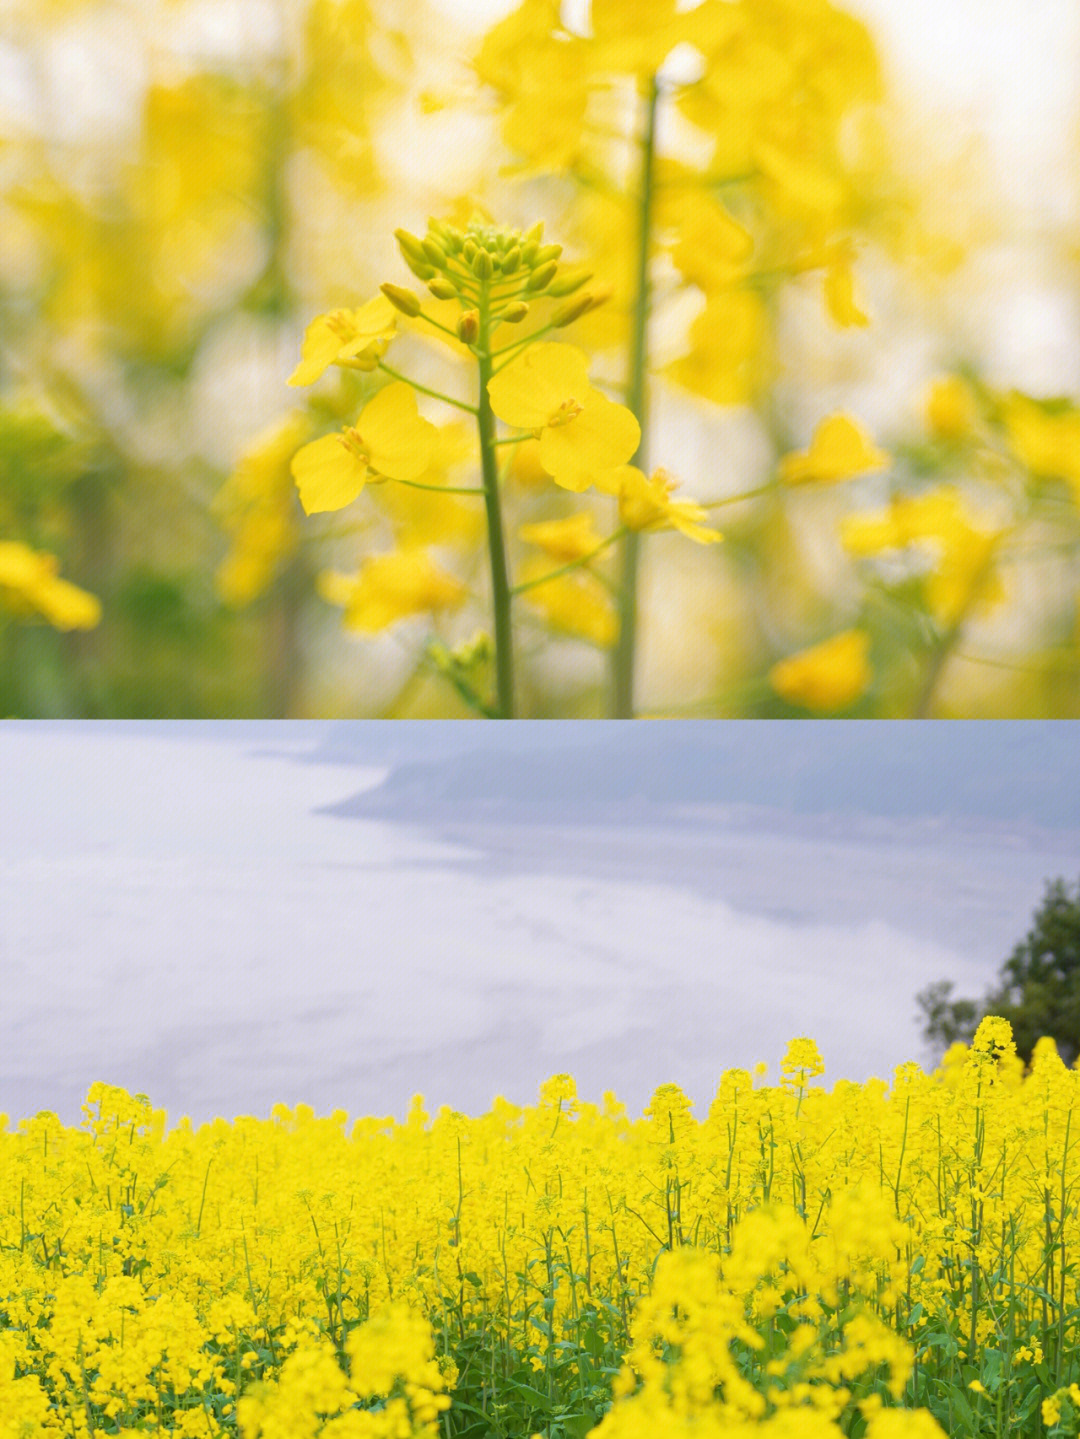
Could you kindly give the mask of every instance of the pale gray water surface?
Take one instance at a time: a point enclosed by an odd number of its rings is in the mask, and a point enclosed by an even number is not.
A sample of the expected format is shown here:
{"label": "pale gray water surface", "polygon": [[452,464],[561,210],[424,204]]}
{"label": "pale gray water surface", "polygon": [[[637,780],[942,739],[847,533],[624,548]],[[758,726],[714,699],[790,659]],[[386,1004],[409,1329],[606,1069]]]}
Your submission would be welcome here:
{"label": "pale gray water surface", "polygon": [[0,727],[0,1106],[13,1120],[46,1108],[75,1123],[88,1086],[99,1078],[147,1094],[175,1120],[267,1113],[275,1101],[402,1116],[413,1093],[475,1114],[498,1093],[525,1104],[551,1072],[570,1070],[589,1099],[611,1088],[637,1113],[660,1082],[681,1083],[703,1114],[724,1068],[767,1061],[774,1079],[788,1038],[808,1033],[820,1043],[830,1080],[890,1077],[895,1064],[923,1057],[913,995],[932,979],[955,978],[959,992],[980,995],[1027,924],[1048,877],[1080,870],[1074,833],[889,821],[855,828],[736,811],[710,831],[475,825],[428,835],[414,828],[317,812],[381,778],[382,770],[295,762],[312,743],[302,727],[281,728],[271,753],[243,732],[7,725]]}

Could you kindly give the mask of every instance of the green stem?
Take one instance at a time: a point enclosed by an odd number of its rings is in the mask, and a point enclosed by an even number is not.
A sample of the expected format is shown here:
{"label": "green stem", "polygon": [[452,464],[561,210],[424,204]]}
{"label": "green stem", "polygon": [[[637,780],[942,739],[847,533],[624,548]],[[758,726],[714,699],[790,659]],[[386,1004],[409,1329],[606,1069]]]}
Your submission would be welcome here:
{"label": "green stem", "polygon": [[[647,324],[649,308],[649,256],[655,162],[655,138],[659,91],[657,78],[654,74],[649,80],[645,131],[642,143],[639,197],[637,267],[627,404],[638,420],[641,430],[640,444],[631,462],[643,470],[646,465],[646,445],[645,384],[647,361]],[[631,531],[622,541],[619,604],[619,634],[613,653],[613,715],[617,718],[632,718],[637,621],[637,579],[639,560],[639,534]]]}
{"label": "green stem", "polygon": [[410,385],[414,390],[475,415],[477,411],[474,406],[429,388],[402,374],[379,360],[379,368],[385,373],[396,379],[401,380]]}
{"label": "green stem", "polygon": [[515,586],[512,595],[518,595],[550,581],[576,569],[586,566],[612,544],[627,532],[622,527],[585,554],[543,575]]}
{"label": "green stem", "polygon": [[479,397],[477,415],[491,571],[496,669],[497,710],[500,718],[514,718],[513,662],[511,618],[511,599],[501,515],[495,439],[495,422],[488,395],[488,383],[492,376],[492,362],[490,352],[490,318],[485,292],[480,305],[480,331],[476,348],[479,368]]}
{"label": "green stem", "polygon": [[413,480],[398,480],[393,482],[413,488],[435,492],[441,494],[459,494],[478,495],[486,493],[481,487],[455,487],[442,485],[430,484]]}

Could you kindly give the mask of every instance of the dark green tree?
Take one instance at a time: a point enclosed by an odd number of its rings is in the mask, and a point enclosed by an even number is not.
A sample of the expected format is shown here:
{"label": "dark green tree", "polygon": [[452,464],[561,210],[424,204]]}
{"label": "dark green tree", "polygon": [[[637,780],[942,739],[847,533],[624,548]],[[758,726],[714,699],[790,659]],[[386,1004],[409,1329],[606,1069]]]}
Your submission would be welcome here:
{"label": "dark green tree", "polygon": [[1031,929],[999,970],[998,983],[981,1001],[951,998],[952,981],[938,981],[915,996],[923,1014],[923,1038],[941,1052],[958,1040],[969,1044],[982,1017],[999,1015],[1011,1023],[1018,1053],[1028,1065],[1037,1039],[1052,1036],[1063,1061],[1071,1067],[1080,1053],[1080,881],[1072,889],[1060,878],[1048,882],[1042,903],[1034,915]]}

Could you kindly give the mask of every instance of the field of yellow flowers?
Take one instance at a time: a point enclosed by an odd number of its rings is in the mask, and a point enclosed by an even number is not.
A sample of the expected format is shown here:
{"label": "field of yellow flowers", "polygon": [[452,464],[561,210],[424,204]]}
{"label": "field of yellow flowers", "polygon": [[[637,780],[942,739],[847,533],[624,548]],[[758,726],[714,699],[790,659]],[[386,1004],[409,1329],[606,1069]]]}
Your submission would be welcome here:
{"label": "field of yellow flowers", "polygon": [[443,1108],[431,1120],[417,1095],[406,1119],[316,1117],[308,1106],[172,1129],[146,1097],[95,1083],[77,1129],[44,1112],[0,1132],[0,1437],[159,1433],[193,1439],[410,1439],[415,1436],[665,1439],[675,1435],[894,1439],[1075,1433],[1080,1404],[1075,1137],[1070,1133],[1079,1079],[1042,1040],[1025,1075],[1005,1020],[985,1019],[969,1050],[955,1045],[932,1076],[907,1063],[885,1081],[812,1086],[824,1065],[811,1039],[791,1040],[775,1087],[743,1070],[727,1069],[703,1119],[676,1085],[662,1085],[636,1121],[609,1092],[600,1106],[579,1100],[570,1075],[553,1075],[526,1109],[500,1098],[478,1119]]}

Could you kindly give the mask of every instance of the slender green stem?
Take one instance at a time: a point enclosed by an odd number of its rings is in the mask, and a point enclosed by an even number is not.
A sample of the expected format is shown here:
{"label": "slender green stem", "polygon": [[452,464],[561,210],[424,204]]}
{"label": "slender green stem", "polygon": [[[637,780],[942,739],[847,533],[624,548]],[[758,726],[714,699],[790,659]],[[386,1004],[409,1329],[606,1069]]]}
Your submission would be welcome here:
{"label": "slender green stem", "polygon": [[[549,324],[505,345],[493,352],[492,358],[507,356],[533,342],[556,328],[553,324]],[[494,367],[492,372],[496,374],[512,361],[509,359],[502,359],[501,363]]]}
{"label": "slender green stem", "polygon": [[514,704],[511,600],[501,514],[495,443],[495,423],[487,388],[492,372],[490,349],[490,318],[486,293],[480,298],[480,331],[476,348],[479,370],[479,398],[477,416],[490,556],[496,668],[497,709],[500,718],[514,718]]}
{"label": "slender green stem", "polygon": [[398,479],[394,482],[410,487],[442,494],[455,494],[482,495],[486,492],[480,487],[455,487],[424,483],[419,481]]}
{"label": "slender green stem", "polygon": [[514,587],[511,593],[517,595],[544,584],[564,574],[585,566],[617,540],[626,534],[625,528],[620,528],[584,555],[568,562],[559,567],[536,578],[522,583]]}
{"label": "slender green stem", "polygon": [[452,406],[476,415],[477,411],[476,407],[429,388],[404,375],[380,361],[378,366],[381,370],[394,378],[405,381],[415,390]]}
{"label": "slender green stem", "polygon": [[[627,404],[638,420],[641,430],[640,444],[631,462],[644,470],[647,462],[646,405],[647,325],[650,304],[649,285],[649,260],[655,163],[655,138],[659,93],[658,78],[654,75],[649,79],[645,129],[641,147],[637,249],[637,266]],[[619,634],[613,653],[613,715],[617,718],[632,718],[637,622],[637,580],[640,541],[637,532],[629,532],[622,541],[619,601]]]}
{"label": "slender green stem", "polygon": [[701,509],[713,509],[755,498],[774,491],[776,487],[774,480],[765,484],[737,494],[720,498],[715,500],[701,503]]}

